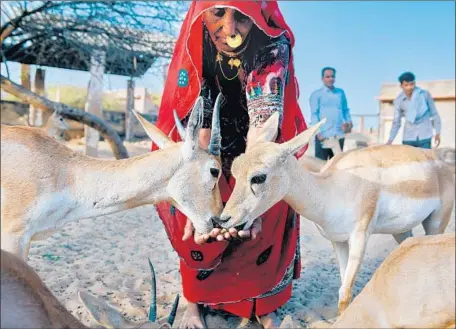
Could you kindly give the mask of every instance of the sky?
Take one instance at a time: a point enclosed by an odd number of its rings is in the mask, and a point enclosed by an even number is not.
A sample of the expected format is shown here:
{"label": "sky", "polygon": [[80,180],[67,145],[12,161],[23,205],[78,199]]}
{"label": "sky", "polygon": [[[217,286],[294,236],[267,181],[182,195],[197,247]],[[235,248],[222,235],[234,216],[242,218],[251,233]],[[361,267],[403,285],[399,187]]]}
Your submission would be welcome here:
{"label": "sky", "polygon": [[[378,114],[379,106],[375,98],[379,94],[381,83],[397,83],[397,78],[403,71],[413,71],[418,81],[455,79],[455,2],[451,1],[280,1],[279,5],[286,20],[295,35],[294,61],[296,74],[300,89],[300,104],[306,120],[310,122],[309,96],[313,91],[321,86],[321,67],[332,66],[337,69],[336,86],[345,90],[352,114]],[[70,83],[79,86],[87,86],[89,79],[89,73],[46,68],[47,86]],[[145,87],[154,92],[161,92],[163,79],[147,72],[144,77],[136,81],[136,86]],[[126,77],[106,76],[104,83],[106,89],[115,89],[126,88]],[[19,67],[12,62],[9,66],[11,76],[16,82],[19,78]],[[376,127],[377,119],[366,120],[366,127]],[[2,75],[6,69],[2,63]]]}

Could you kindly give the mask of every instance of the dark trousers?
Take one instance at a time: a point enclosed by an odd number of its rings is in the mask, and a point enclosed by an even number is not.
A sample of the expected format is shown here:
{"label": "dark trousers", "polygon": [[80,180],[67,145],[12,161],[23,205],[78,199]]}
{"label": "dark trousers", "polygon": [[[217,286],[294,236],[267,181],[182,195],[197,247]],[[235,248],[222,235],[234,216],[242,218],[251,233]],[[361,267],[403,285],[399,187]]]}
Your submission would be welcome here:
{"label": "dark trousers", "polygon": [[403,141],[403,145],[407,145],[420,148],[431,149],[431,139],[423,139],[425,140],[407,141]]}
{"label": "dark trousers", "polygon": [[[330,149],[323,148],[322,145],[321,141],[316,137],[315,140],[315,157],[326,161],[327,160],[328,160],[335,156],[334,155],[333,151]],[[339,140],[339,141],[341,149],[343,150],[344,144],[344,140],[343,138]]]}

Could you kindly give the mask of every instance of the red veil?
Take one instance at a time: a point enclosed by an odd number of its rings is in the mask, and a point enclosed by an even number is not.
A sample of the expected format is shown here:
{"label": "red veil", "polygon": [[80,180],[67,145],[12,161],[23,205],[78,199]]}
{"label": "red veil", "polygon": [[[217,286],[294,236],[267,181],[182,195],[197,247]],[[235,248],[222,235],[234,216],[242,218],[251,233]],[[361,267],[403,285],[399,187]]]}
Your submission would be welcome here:
{"label": "red veil", "polygon": [[[249,317],[252,311],[252,303],[249,299],[268,292],[281,281],[287,268],[294,260],[299,234],[299,220],[285,202],[279,202],[263,216],[263,231],[257,239],[237,245],[226,242],[215,242],[201,246],[196,245],[193,240],[182,241],[186,217],[167,203],[162,203],[156,206],[172,245],[181,259],[181,271],[184,296],[190,301],[215,305],[223,303],[225,309],[240,316]],[[175,141],[180,141],[173,117],[173,111],[175,108],[180,118],[185,117],[192,107],[201,92],[203,27],[201,14],[205,10],[216,5],[233,7],[252,18],[255,24],[269,36],[276,37],[284,33],[294,47],[294,37],[283,17],[276,1],[193,1],[184,20],[169,69],[161,103],[157,124],[160,129]],[[298,85],[294,75],[293,57],[290,51],[289,77],[284,94],[284,111],[281,138],[282,142],[290,139],[307,128],[298,103]],[[258,299],[255,308],[257,315],[269,313],[286,302],[291,294],[291,284],[284,293],[280,293],[268,298]],[[227,182],[222,174],[220,185],[223,201],[227,201],[234,185],[234,178]],[[299,277],[300,263],[298,257],[295,261],[295,278]],[[156,150],[157,146],[153,145],[151,150]],[[304,153],[304,148],[298,156]]]}

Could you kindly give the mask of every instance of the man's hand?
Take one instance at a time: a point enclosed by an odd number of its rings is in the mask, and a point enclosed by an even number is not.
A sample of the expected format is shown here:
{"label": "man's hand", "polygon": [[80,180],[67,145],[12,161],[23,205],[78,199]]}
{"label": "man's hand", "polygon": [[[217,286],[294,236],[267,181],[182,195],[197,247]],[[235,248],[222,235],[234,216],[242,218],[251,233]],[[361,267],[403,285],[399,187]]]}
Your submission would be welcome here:
{"label": "man's hand", "polygon": [[435,145],[436,143],[435,148],[437,148],[440,144],[441,140],[440,138],[440,134],[436,134],[435,137]]}
{"label": "man's hand", "polygon": [[350,133],[352,129],[353,125],[351,122],[347,122],[343,124],[342,125],[342,129],[344,132],[345,133]]}

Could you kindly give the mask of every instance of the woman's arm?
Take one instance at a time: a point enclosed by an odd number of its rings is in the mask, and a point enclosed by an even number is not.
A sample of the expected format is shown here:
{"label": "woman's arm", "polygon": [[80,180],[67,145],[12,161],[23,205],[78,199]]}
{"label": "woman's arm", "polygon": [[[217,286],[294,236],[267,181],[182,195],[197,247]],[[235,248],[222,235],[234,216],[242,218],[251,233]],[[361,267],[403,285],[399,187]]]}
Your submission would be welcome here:
{"label": "woman's arm", "polygon": [[290,56],[289,43],[285,36],[281,36],[272,43],[261,50],[254,61],[254,69],[248,76],[246,86],[247,105],[250,119],[250,125],[247,137],[247,143],[253,142],[258,136],[264,124],[271,115],[275,112],[280,112],[280,128],[283,116],[284,90],[287,82],[289,58]]}

